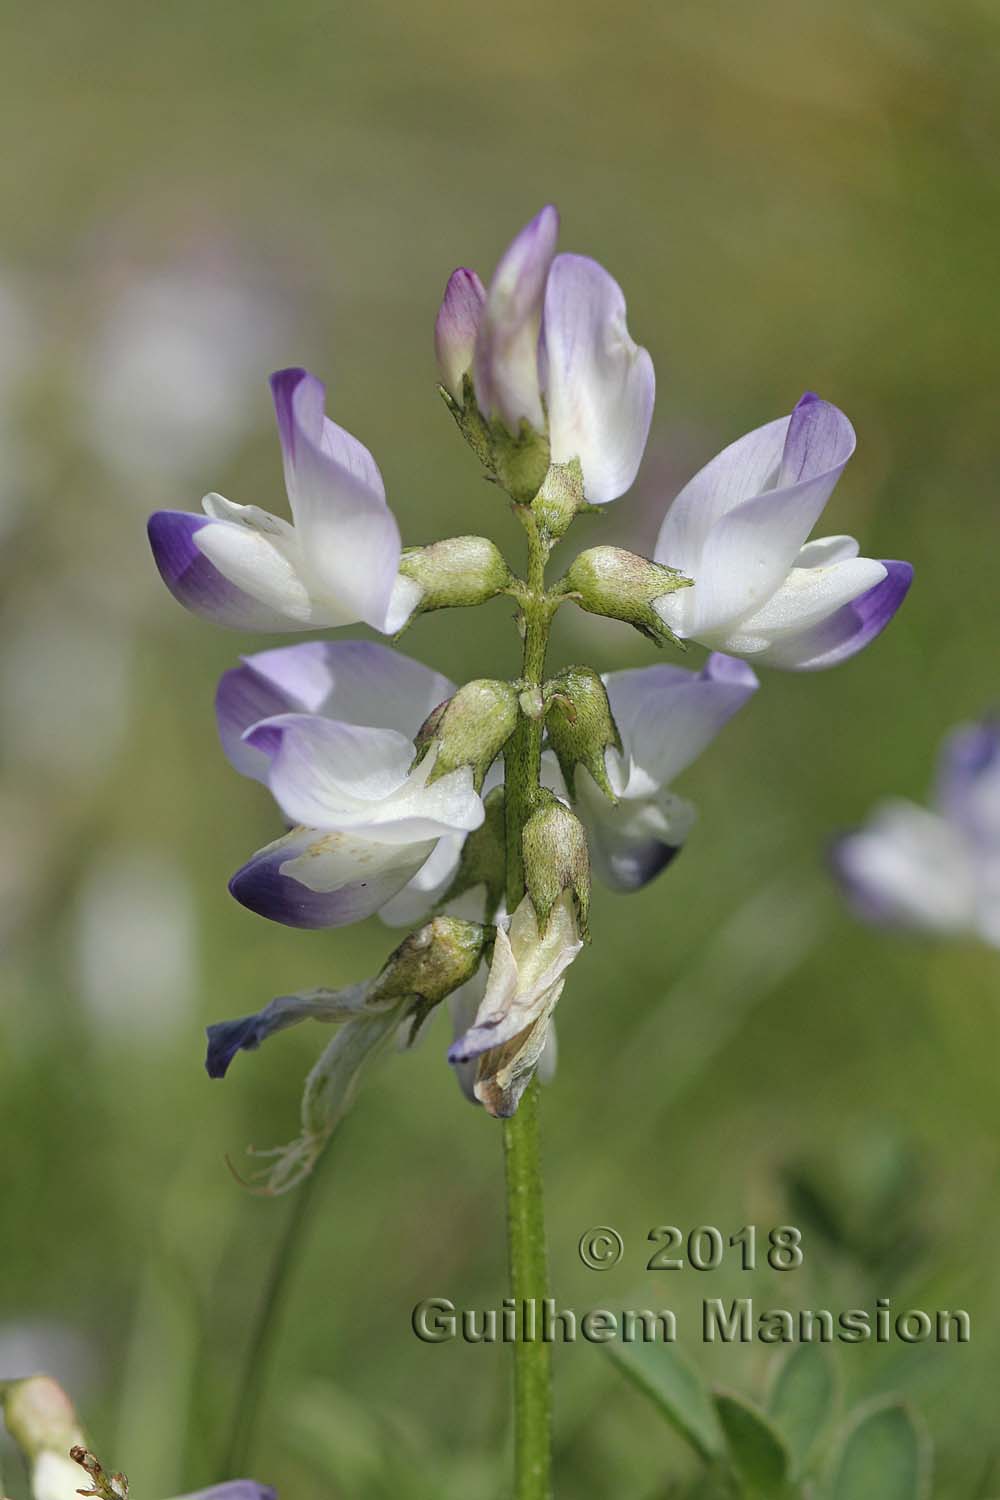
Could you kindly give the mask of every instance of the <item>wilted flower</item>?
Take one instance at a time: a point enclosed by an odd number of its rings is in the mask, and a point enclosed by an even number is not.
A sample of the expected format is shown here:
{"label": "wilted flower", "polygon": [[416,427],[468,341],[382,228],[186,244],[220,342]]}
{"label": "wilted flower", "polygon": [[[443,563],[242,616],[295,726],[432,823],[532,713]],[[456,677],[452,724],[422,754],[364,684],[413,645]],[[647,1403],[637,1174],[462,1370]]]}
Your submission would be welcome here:
{"label": "wilted flower", "polygon": [[861,558],[854,538],[840,535],[806,541],[856,445],[852,424],[837,408],[807,392],[789,417],[768,423],[730,445],[693,478],[672,503],[659,534],[654,557],[695,581],[655,602],[657,613],[678,637],[789,670],[815,670],[832,666],[855,654],[879,634],[902,603],[913,576],[909,563]]}
{"label": "wilted flower", "polygon": [[161,576],[177,600],[197,614],[226,626],[263,631],[286,631],[363,622],[386,631],[401,552],[399,529],[386,501],[382,477],[368,449],[324,415],[325,386],[303,369],[286,369],[271,377],[288,494],[294,525],[255,506],[237,505],[214,493],[203,499],[204,516],[176,511],[157,511],[149,521],[149,538]]}
{"label": "wilted flower", "polygon": [[621,752],[609,747],[606,753],[607,774],[618,803],[609,800],[583,765],[577,769],[578,810],[588,829],[592,862],[599,877],[614,889],[632,892],[654,878],[678,853],[696,819],[695,806],[672,791],[673,781],[702,753],[729,720],[755,693],[759,684],[754,672],[743,662],[713,652],[699,673],[667,665],[608,673],[603,678],[622,744]]}
{"label": "wilted flower", "polygon": [[[257,913],[296,927],[329,927],[356,921],[376,911],[403,890],[428,859],[439,840],[477,828],[485,816],[471,766],[459,766],[434,779],[436,753],[433,748],[414,766],[417,750],[413,739],[428,713],[454,690],[445,677],[389,648],[365,642],[315,642],[261,653],[223,676],[217,696],[217,713],[222,744],[235,769],[265,782],[294,829],[259,852],[232,879],[230,888],[237,899]],[[458,858],[457,845],[446,846],[445,874]]]}
{"label": "wilted flower", "polygon": [[834,846],[831,863],[856,914],[873,923],[949,937],[974,936],[1000,948],[1000,721],[992,718],[960,727],[948,736],[942,750],[931,808],[898,798],[879,803],[863,827],[840,838]]}
{"label": "wilted flower", "polygon": [[573,891],[566,889],[552,908],[547,923],[541,923],[529,895],[523,898],[509,923],[499,923],[486,988],[473,1025],[451,1045],[449,1060],[455,1065],[467,1065],[478,1058],[473,1093],[492,1115],[505,1118],[513,1114],[540,1061],[548,1036],[551,1017],[565,984],[565,972],[582,947]]}
{"label": "wilted flower", "polygon": [[364,1072],[395,1034],[403,1030],[406,1043],[412,1042],[427,1016],[439,1003],[475,979],[489,934],[483,924],[441,915],[404,939],[375,978],[336,991],[321,989],[276,998],[257,1013],[209,1026],[206,1067],[210,1077],[223,1077],[239,1050],[254,1051],[270,1036],[308,1019],[337,1024],[340,1028],[307,1077],[301,1108],[301,1135],[284,1148],[250,1154],[270,1160],[259,1177],[258,1191],[270,1194],[284,1192],[308,1175],[355,1097]]}
{"label": "wilted flower", "polygon": [[537,469],[528,458],[527,499],[539,488],[548,466],[580,463],[584,499],[597,505],[613,500],[630,488],[643,453],[651,419],[655,385],[651,358],[628,334],[624,296],[615,280],[596,262],[583,256],[555,253],[559,224],[558,212],[550,205],[543,209],[516,237],[500,260],[487,291],[474,271],[461,268],[450,277],[437,319],[435,340],[442,383],[455,403],[463,408],[471,391],[479,416],[531,446],[529,433],[547,440],[547,449],[536,447]]}

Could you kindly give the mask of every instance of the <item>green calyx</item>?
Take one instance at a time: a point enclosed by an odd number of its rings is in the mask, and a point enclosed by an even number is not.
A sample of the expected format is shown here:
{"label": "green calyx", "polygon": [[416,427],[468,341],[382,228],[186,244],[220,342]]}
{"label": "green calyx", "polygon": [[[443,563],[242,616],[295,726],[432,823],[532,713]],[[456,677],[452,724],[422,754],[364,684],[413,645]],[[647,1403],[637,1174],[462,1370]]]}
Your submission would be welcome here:
{"label": "green calyx", "polygon": [[509,682],[479,678],[464,685],[453,697],[434,709],[417,734],[415,741],[417,752],[415,764],[420,764],[433,749],[435,757],[427,782],[428,786],[451,772],[467,766],[472,768],[476,791],[481,789],[486,773],[516,727],[519,711],[517,691]]}
{"label": "green calyx", "polygon": [[588,771],[601,791],[613,802],[619,801],[608,777],[606,753],[610,748],[621,752],[622,744],[603,682],[598,674],[589,667],[574,666],[563,670],[546,683],[543,692],[549,745],[556,755],[570,798],[576,798],[576,769],[580,764]]}
{"label": "green calyx", "polygon": [[516,503],[529,504],[538,493],[549,468],[550,447],[547,435],[536,431],[525,419],[521,421],[516,432],[512,433],[500,419],[489,420],[481,412],[476,401],[471,374],[467,372],[463,378],[461,401],[456,400],[445,387],[439,386],[440,393],[467,442],[487,471]]}
{"label": "green calyx", "polygon": [[552,911],[564,891],[572,892],[581,937],[589,940],[590,862],[586,833],[580,819],[551,793],[542,792],[540,804],[524,824],[522,839],[525,885],[536,912],[540,934],[544,935]]}
{"label": "green calyx", "polygon": [[458,867],[452,881],[438,904],[442,907],[475,890],[482,890],[484,920],[491,920],[503,900],[506,877],[506,831],[503,787],[495,787],[484,798],[485,819],[480,827],[467,835],[463,843]]}
{"label": "green calyx", "polygon": [[562,537],[578,514],[595,509],[585,500],[582,468],[578,459],[574,458],[569,463],[551,464],[532,503],[532,510],[543,533],[554,540]]}
{"label": "green calyx", "polygon": [[587,612],[620,620],[632,626],[659,645],[667,640],[684,650],[684,645],[663,621],[653,606],[657,599],[691,585],[693,581],[675,570],[623,549],[609,546],[599,546],[585,551],[576,558],[558,587],[561,593],[569,595]]}
{"label": "green calyx", "polygon": [[442,608],[480,605],[510,588],[513,580],[509,569],[497,546],[487,538],[476,536],[459,536],[421,547],[407,548],[402,555],[398,572],[417,586],[421,593],[411,616]]}
{"label": "green calyx", "polygon": [[366,996],[366,1009],[381,1007],[413,997],[426,1011],[474,976],[481,962],[490,930],[481,924],[447,916],[437,916],[404,939],[372,982]]}

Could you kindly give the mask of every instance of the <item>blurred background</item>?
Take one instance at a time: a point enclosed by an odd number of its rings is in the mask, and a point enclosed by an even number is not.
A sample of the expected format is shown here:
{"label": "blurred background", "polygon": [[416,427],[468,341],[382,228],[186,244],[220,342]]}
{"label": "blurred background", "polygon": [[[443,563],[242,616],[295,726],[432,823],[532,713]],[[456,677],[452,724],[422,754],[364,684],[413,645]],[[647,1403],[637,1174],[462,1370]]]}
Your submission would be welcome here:
{"label": "blurred background", "polygon": [[[824,517],[825,530],[858,534],[868,555],[911,558],[918,580],[900,617],[871,651],[828,675],[775,675],[679,786],[702,813],[683,858],[638,897],[597,894],[593,945],[575,969],[559,1012],[560,1070],[543,1103],[553,1289],[564,1306],[674,1306],[690,1353],[710,1377],[753,1394],[768,1376],[766,1348],[702,1348],[694,1311],[704,1296],[756,1295],[761,1305],[965,1307],[973,1320],[971,1345],[835,1349],[845,1399],[900,1390],[933,1432],[940,1497],[987,1494],[997,1449],[994,1375],[999,1351],[1000,955],[874,934],[845,913],[824,869],[826,843],[886,792],[923,797],[941,733],[997,702],[997,429],[998,13],[990,0],[703,3],[322,4],[312,0],[13,6],[2,7],[0,334],[1,1094],[3,1105],[0,1377],[43,1369],[68,1383],[102,1456],[152,1500],[218,1477],[253,1315],[291,1205],[243,1193],[223,1158],[295,1136],[300,1084],[324,1036],[300,1027],[212,1084],[202,1070],[202,1026],[303,986],[343,984],[375,971],[394,940],[378,922],[330,934],[289,931],[251,916],[226,894],[227,876],[279,829],[267,794],[230,771],[214,739],[213,685],[238,654],[272,644],[201,625],[168,598],[147,552],[143,522],[155,507],[196,508],[205,490],[284,511],[267,372],[302,362],[328,380],[331,411],[375,453],[407,544],[469,530],[520,541],[436,394],[431,329],[446,275],[461,262],[488,273],[512,233],[548,199],[562,208],[562,247],[596,255],[625,286],[633,334],[653,352],[660,391],[646,462],[632,495],[574,529],[572,543],[650,547],[668,498],[717,449],[815,389],[853,417],[860,446]],[[333,1145],[292,1274],[248,1467],[289,1500],[392,1495],[492,1500],[506,1489],[509,1349],[418,1343],[408,1323],[414,1302],[434,1294],[471,1308],[497,1306],[505,1276],[500,1128],[463,1101],[445,1063],[441,1020],[414,1054],[387,1059]],[[690,1461],[597,1346],[557,1349],[557,1477],[564,1497],[663,1496]],[[652,1225],[801,1224],[806,1265],[794,1275],[644,1271]],[[418,621],[403,648],[457,679],[516,670],[509,604]],[[655,660],[637,634],[561,611],[552,660],[621,668]],[[616,1225],[627,1244],[622,1266],[601,1276],[582,1267],[575,1245],[590,1224]],[[16,1459],[3,1452],[5,1491],[24,1494]]]}

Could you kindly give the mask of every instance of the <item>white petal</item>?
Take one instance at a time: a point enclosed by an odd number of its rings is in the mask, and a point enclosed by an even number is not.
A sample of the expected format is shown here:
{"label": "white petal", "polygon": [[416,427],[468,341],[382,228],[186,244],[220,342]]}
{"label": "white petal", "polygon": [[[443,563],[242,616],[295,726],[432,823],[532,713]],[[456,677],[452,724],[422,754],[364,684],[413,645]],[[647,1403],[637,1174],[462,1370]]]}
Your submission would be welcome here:
{"label": "white petal", "polygon": [[977,897],[975,871],[969,847],[961,835],[940,816],[901,799],[880,804],[866,826],[838,841],[833,862],[848,895],[861,914],[873,920],[939,934],[955,934],[970,931],[976,919]]}
{"label": "white petal", "polygon": [[616,500],[632,485],[643,454],[653,411],[655,379],[650,355],[633,341],[627,330],[625,299],[618,284],[598,263],[585,257],[563,254],[554,259],[546,286],[543,341],[546,394],[552,461],[561,464],[578,458],[583,470],[585,497],[594,505]]}
{"label": "white petal", "polygon": [[201,526],[193,535],[194,545],[227,580],[259,602],[280,621],[286,620],[293,626],[330,624],[324,611],[315,604],[302,577],[296,537],[288,523],[256,507],[237,505],[214,493],[205,497],[203,507],[214,523]]}
{"label": "white petal", "polygon": [[727,639],[728,649],[747,656],[759,650],[764,653],[775,637],[789,636],[812,627],[881,582],[888,574],[882,562],[865,558],[855,557],[824,566],[793,567],[784,582],[761,609],[742,621]]}

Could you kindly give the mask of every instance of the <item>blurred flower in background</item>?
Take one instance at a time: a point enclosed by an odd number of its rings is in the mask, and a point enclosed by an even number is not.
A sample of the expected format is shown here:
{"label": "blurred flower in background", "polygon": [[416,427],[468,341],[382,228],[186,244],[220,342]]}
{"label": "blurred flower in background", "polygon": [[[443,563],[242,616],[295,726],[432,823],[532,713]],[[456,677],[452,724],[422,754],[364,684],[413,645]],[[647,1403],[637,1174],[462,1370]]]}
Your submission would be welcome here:
{"label": "blurred flower in background", "polygon": [[873,923],[947,937],[973,936],[1000,948],[1000,719],[992,717],[956,728],[945,740],[930,808],[899,798],[879,802],[863,826],[837,840],[832,853],[832,864],[844,893],[857,915]]}
{"label": "blurred flower in background", "polygon": [[247,268],[211,248],[194,264],[185,259],[129,268],[116,274],[85,356],[85,377],[79,392],[79,422],[98,456],[142,508],[155,488],[168,493],[225,460],[254,427],[257,407],[247,396],[256,391],[260,371],[274,364],[273,351],[286,338],[286,327],[276,304],[255,285]]}

